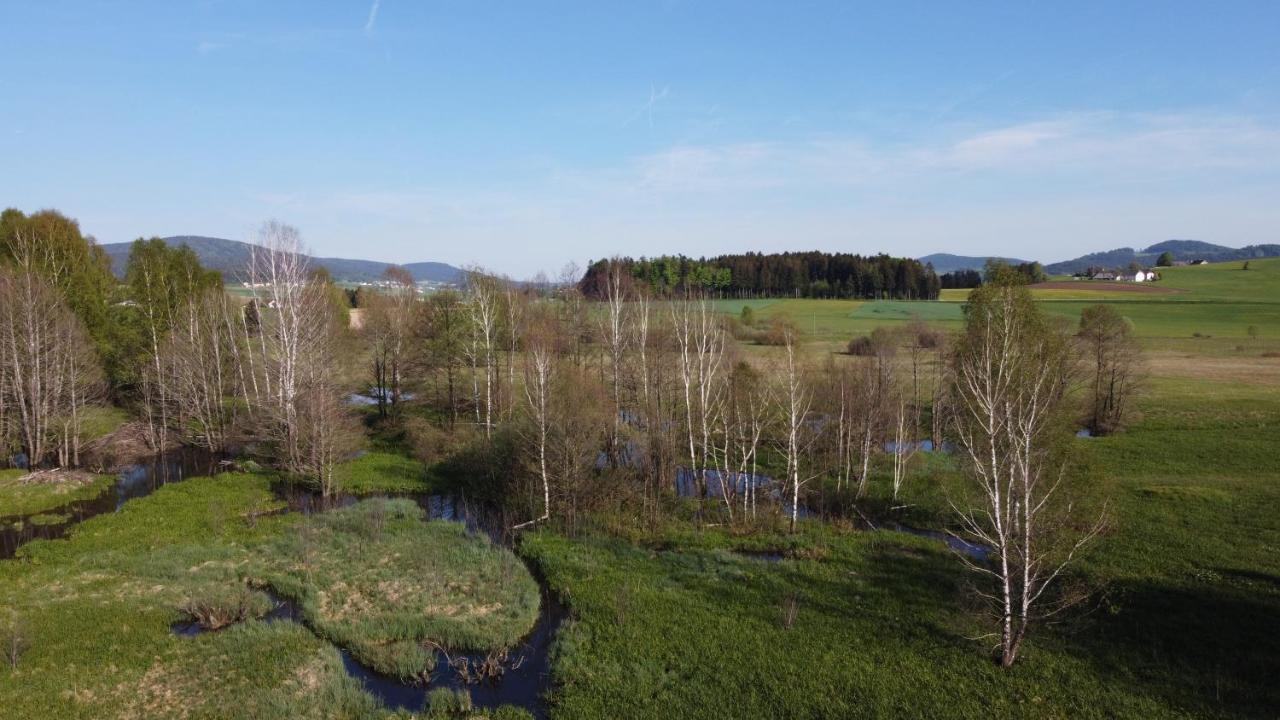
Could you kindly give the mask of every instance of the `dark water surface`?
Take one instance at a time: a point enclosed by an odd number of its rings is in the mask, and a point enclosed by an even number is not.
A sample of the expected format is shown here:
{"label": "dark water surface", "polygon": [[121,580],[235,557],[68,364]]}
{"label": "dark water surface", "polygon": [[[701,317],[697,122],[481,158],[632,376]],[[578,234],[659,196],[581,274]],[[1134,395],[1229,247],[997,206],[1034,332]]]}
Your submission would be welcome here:
{"label": "dark water surface", "polygon": [[64,521],[43,525],[31,524],[31,515],[0,516],[0,558],[12,558],[20,546],[35,539],[54,539],[62,537],[75,525],[94,516],[117,511],[129,500],[149,495],[163,485],[193,477],[210,475],[226,469],[226,458],[200,449],[185,447],[138,460],[121,468],[113,485],[96,498],[71,503],[39,514],[67,516]]}

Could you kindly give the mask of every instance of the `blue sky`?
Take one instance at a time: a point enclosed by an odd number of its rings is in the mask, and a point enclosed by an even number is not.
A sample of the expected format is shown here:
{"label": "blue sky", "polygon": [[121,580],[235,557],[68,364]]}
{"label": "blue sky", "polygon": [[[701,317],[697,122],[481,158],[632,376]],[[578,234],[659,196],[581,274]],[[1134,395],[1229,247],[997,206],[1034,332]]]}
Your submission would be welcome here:
{"label": "blue sky", "polygon": [[372,0],[345,2],[72,2],[4,0],[0,23],[0,205],[61,208],[103,243],[154,235],[199,234],[246,239],[269,217],[295,224],[318,255],[476,263],[520,277],[607,255],[813,249],[920,255],[934,251],[1061,259],[1093,250],[1185,237],[1236,245],[1280,240],[1280,2],[936,2],[519,2]]}

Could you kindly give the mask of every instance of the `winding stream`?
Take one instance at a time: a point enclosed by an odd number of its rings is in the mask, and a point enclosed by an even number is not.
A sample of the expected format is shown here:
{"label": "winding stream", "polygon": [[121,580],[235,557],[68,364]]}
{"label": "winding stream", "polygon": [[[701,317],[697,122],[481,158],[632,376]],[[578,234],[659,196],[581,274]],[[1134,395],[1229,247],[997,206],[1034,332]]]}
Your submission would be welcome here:
{"label": "winding stream", "polygon": [[[129,500],[149,495],[163,485],[193,477],[211,475],[223,469],[225,458],[199,449],[184,447],[139,460],[124,466],[118,471],[115,483],[96,498],[71,503],[35,514],[0,517],[0,559],[13,557],[20,546],[35,539],[60,539],[75,525],[94,516],[117,511]],[[63,520],[46,524],[37,524],[30,521],[35,515],[64,516]]]}

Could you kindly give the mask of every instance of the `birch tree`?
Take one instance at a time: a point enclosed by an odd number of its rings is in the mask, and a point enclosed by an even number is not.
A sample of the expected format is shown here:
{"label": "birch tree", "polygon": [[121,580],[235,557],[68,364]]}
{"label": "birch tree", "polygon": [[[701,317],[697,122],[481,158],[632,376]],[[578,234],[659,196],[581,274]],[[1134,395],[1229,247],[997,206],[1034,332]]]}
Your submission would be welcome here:
{"label": "birch tree", "polygon": [[[493,425],[494,369],[494,354],[498,336],[500,317],[499,297],[500,293],[500,283],[497,278],[477,268],[473,268],[466,272],[466,284],[468,296],[467,307],[471,321],[472,339],[469,355],[474,373],[482,366],[484,379],[484,398],[483,421],[486,437],[491,437]],[[475,387],[475,397],[480,400],[478,383]],[[479,411],[477,407],[477,420],[479,423]],[[473,383],[479,382],[473,376]]]}
{"label": "birch tree", "polygon": [[796,353],[797,338],[794,329],[787,328],[783,333],[784,364],[781,380],[781,390],[778,395],[784,423],[784,436],[783,449],[786,460],[786,474],[791,496],[789,527],[791,532],[795,532],[799,511],[800,488],[807,478],[802,479],[802,456],[808,444],[806,440],[806,423],[814,398],[803,376],[803,371]]}
{"label": "birch tree", "polygon": [[722,374],[726,334],[708,299],[704,297],[688,297],[671,303],[672,324],[677,350],[678,375],[682,390],[687,446],[691,465],[690,469],[697,486],[699,496],[705,497],[707,493],[707,472],[716,465],[714,454],[716,448],[712,435],[722,411],[724,388]]}
{"label": "birch tree", "polygon": [[1037,622],[1061,610],[1066,600],[1047,594],[1082,548],[1102,529],[1102,517],[1085,523],[1076,500],[1062,497],[1071,487],[1071,477],[1053,453],[1054,439],[1063,432],[1062,419],[1075,374],[1075,359],[1070,343],[1036,307],[1026,287],[991,283],[972,292],[966,308],[966,325],[954,356],[956,409],[955,424],[957,442],[967,462],[972,499],[953,503],[968,535],[991,548],[991,563],[962,558],[986,582],[980,593],[994,611],[999,662],[1006,667],[1013,665],[1028,631]]}
{"label": "birch tree", "polygon": [[157,377],[148,383],[160,389],[160,396],[165,405],[161,414],[183,442],[218,452],[226,449],[241,397],[247,401],[250,397],[245,387],[246,369],[239,366],[246,354],[240,325],[241,309],[219,286],[190,298],[176,313],[175,325],[158,349]]}
{"label": "birch tree", "polygon": [[329,287],[311,273],[300,237],[295,228],[274,221],[264,224],[251,258],[251,281],[260,324],[258,338],[262,353],[267,398],[261,418],[266,432],[276,445],[284,469],[316,481],[327,496],[336,490],[333,466],[353,448],[353,421],[343,404],[337,382],[345,355],[339,342],[343,329]]}
{"label": "birch tree", "polygon": [[417,289],[412,277],[404,268],[392,266],[383,274],[388,286],[383,291],[370,294],[367,304],[364,332],[368,339],[371,351],[374,389],[377,396],[379,414],[385,416],[400,403],[404,390],[404,377],[409,358],[417,301]]}
{"label": "birch tree", "polygon": [[0,406],[6,415],[5,425],[27,457],[29,466],[36,467],[54,454],[61,465],[79,465],[80,424],[85,406],[100,394],[101,374],[93,348],[81,321],[71,311],[53,287],[35,272],[19,269],[0,269],[0,362],[3,366]]}
{"label": "birch tree", "polygon": [[524,377],[523,390],[530,418],[532,422],[537,471],[542,493],[542,511],[539,516],[516,527],[522,527],[547,520],[551,517],[551,448],[554,420],[552,415],[555,410],[554,398],[557,366],[560,352],[559,331],[554,318],[541,313],[534,318],[526,338],[523,373]]}

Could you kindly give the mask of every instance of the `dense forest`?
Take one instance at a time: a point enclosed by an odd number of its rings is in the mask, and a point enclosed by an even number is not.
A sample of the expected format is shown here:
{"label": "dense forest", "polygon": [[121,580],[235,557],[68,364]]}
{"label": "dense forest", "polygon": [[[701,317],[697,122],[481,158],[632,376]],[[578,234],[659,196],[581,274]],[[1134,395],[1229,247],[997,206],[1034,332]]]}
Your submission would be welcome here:
{"label": "dense forest", "polygon": [[916,260],[885,255],[867,256],[812,251],[764,254],[748,253],[693,259],[681,255],[634,259],[618,258],[591,263],[578,287],[590,298],[597,299],[604,295],[602,283],[610,263],[622,263],[629,275],[655,296],[663,297],[687,291],[708,292],[721,297],[789,297],[867,299],[936,300],[942,283],[932,269]]}

